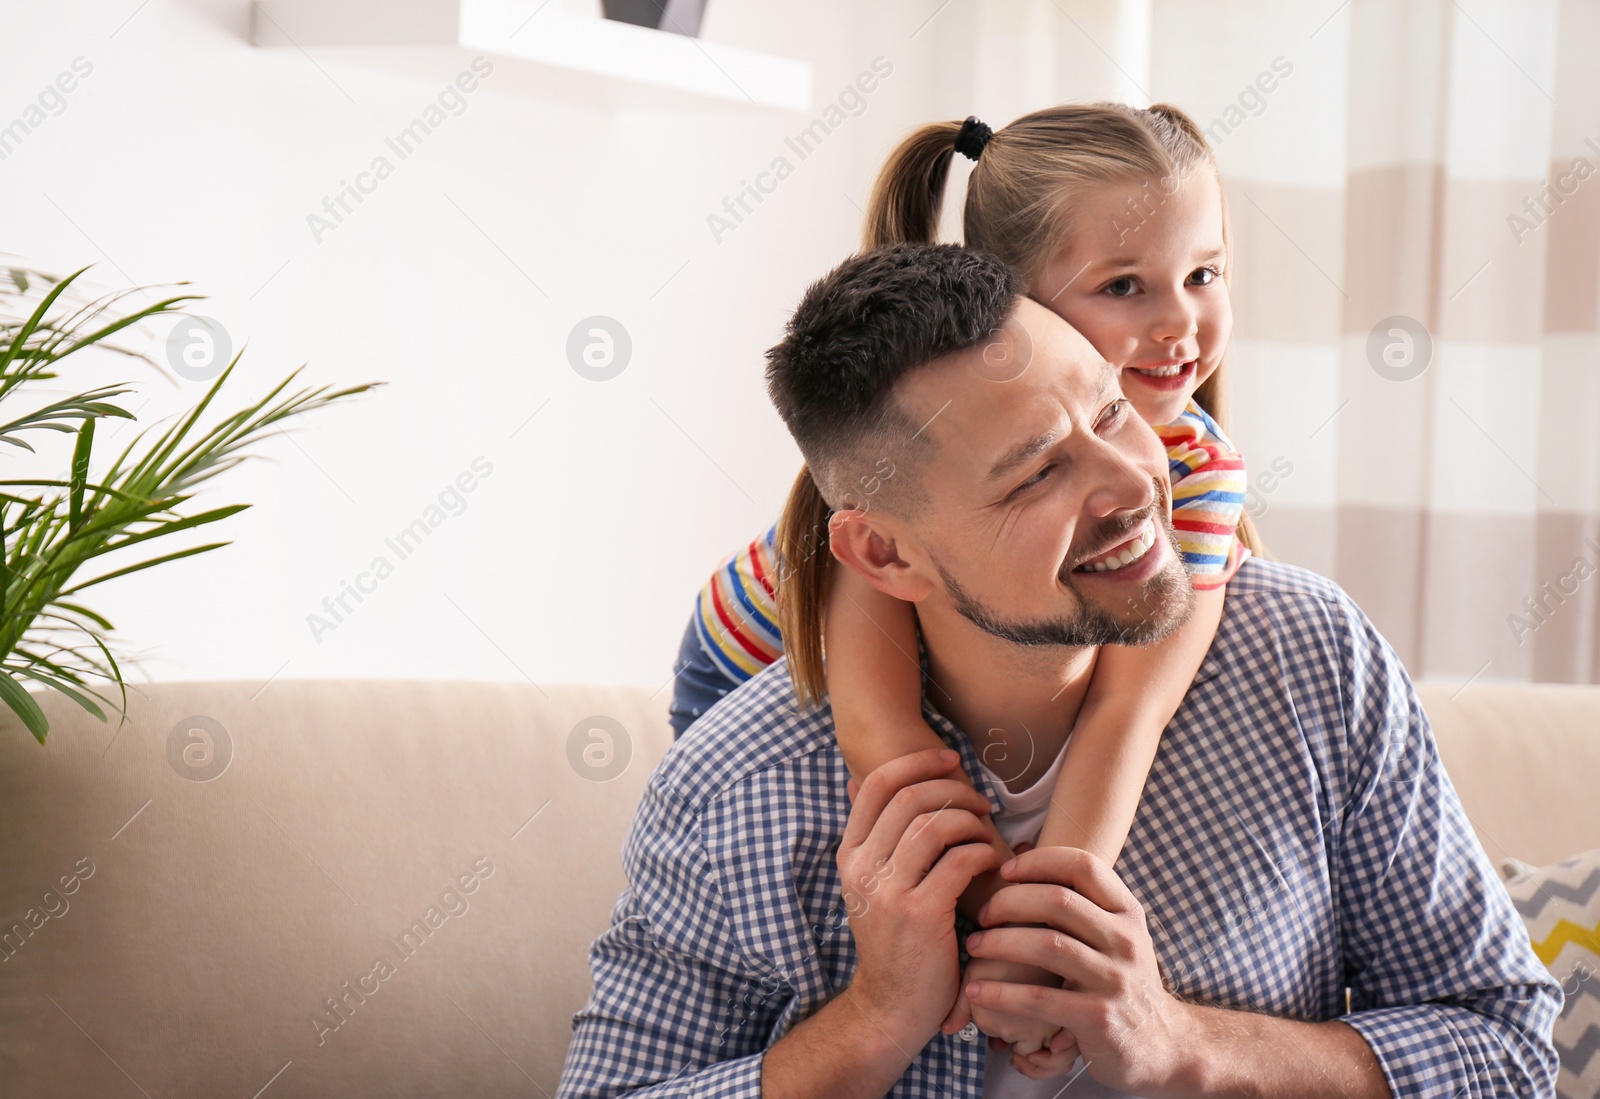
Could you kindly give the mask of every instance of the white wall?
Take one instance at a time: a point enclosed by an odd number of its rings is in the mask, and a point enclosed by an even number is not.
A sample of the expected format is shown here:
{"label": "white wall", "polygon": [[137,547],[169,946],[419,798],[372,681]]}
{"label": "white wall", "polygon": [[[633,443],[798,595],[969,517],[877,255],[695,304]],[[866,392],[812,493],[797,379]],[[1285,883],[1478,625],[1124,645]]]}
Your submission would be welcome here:
{"label": "white wall", "polygon": [[[234,546],[105,587],[98,601],[153,679],[369,676],[664,682],[696,589],[719,559],[774,518],[799,458],[762,389],[762,355],[805,286],[854,248],[871,175],[895,140],[913,123],[976,112],[996,124],[1053,98],[1130,94],[1104,56],[1047,3],[1003,6],[711,0],[703,37],[811,61],[818,111],[880,55],[895,71],[740,227],[716,242],[706,216],[777,155],[811,116],[707,101],[612,107],[604,85],[499,67],[453,116],[320,243],[306,221],[461,69],[447,50],[259,49],[249,45],[249,4],[232,0],[95,0],[86,3],[0,6],[0,124],[15,117],[80,56],[93,70],[0,164],[1,250],[34,267],[62,272],[89,262],[98,288],[189,279],[244,354],[229,404],[240,405],[302,362],[312,384],[386,380],[386,388],[262,448],[273,460],[234,470],[207,503],[255,502],[228,525]],[[579,378],[564,358],[568,330],[593,313],[618,318],[631,334],[635,357],[621,376],[602,384]],[[480,455],[494,470],[415,554],[402,562],[384,546]],[[314,640],[306,617],[382,553],[398,567],[340,626]],[[169,384],[140,366],[142,422],[195,398],[200,383]],[[1105,40],[1141,5],[1074,5],[1076,22]]]}

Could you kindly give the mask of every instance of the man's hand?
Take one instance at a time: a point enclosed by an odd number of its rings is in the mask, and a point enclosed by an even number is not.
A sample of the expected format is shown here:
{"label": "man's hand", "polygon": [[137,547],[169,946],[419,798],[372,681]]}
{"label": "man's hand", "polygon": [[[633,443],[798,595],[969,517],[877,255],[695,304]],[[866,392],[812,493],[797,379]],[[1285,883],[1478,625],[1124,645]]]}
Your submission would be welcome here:
{"label": "man's hand", "polygon": [[1164,990],[1141,906],[1104,860],[1077,848],[1048,847],[1023,853],[1000,871],[1013,884],[994,894],[979,916],[986,929],[968,936],[969,955],[1040,966],[1064,978],[1063,989],[999,982],[970,983],[966,990],[973,1007],[1042,1019],[1071,1033],[1093,1079],[1119,1090],[1154,1096],[1175,1092],[1188,1053],[1189,1008]]}
{"label": "man's hand", "polygon": [[907,1057],[915,1055],[935,1034],[956,1000],[961,978],[955,924],[956,904],[973,877],[993,868],[1000,859],[987,842],[983,818],[991,810],[986,798],[969,784],[946,777],[959,766],[959,755],[948,749],[930,749],[892,760],[870,773],[858,789],[853,779],[848,788],[854,804],[837,855],[845,902],[858,953],[858,964],[847,994]]}
{"label": "man's hand", "polygon": [[[1012,1015],[978,1005],[972,1007],[972,1021],[985,1034],[999,1039],[1019,1055],[1031,1054],[1047,1046],[1060,1029],[1059,1025],[1036,1018]],[[1031,984],[1060,988],[1061,977],[1035,966],[992,958],[972,958],[962,979],[968,983],[1002,981],[1017,984]]]}

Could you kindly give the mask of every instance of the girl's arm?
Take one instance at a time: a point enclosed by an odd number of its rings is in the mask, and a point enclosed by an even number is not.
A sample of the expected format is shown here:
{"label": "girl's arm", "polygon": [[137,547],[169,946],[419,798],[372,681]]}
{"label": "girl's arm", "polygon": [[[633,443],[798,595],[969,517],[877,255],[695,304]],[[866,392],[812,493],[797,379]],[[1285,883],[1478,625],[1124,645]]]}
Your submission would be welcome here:
{"label": "girl's arm", "polygon": [[910,604],[879,591],[852,569],[837,565],[830,583],[824,620],[824,644],[827,684],[841,750],[852,777],[860,784],[869,772],[894,758],[930,748],[945,747],[944,742],[924,719],[921,710],[921,674],[915,618]]}
{"label": "girl's arm", "polygon": [[[862,783],[870,771],[892,759],[921,750],[947,746],[922,716],[922,691],[917,629],[911,605],[877,590],[852,569],[838,565],[830,582],[824,621],[824,652],[828,691],[841,750],[852,777]],[[994,870],[973,881],[959,906],[974,921],[978,909],[1004,882]],[[992,846],[1002,855],[1002,863],[1014,854],[987,817]],[[971,779],[963,768],[955,773],[971,786]]]}
{"label": "girl's arm", "polygon": [[1225,586],[1249,552],[1238,536],[1247,488],[1244,459],[1214,419],[1193,399],[1174,423],[1154,426],[1167,452],[1171,482],[1169,514],[1181,556],[1192,575],[1198,603],[1189,619],[1169,637],[1149,647],[1103,646],[1074,730],[1040,838],[1040,844],[1082,847],[1114,864],[1125,842],[1163,731],[1176,713],[1213,641],[1222,611]]}
{"label": "girl's arm", "polygon": [[1129,833],[1162,733],[1177,712],[1212,643],[1221,615],[1225,588],[1197,589],[1195,610],[1184,624],[1161,642],[1144,646],[1102,645],[1082,708],[1075,723],[1038,844],[1083,848],[1114,864]]}
{"label": "girl's arm", "polygon": [[1182,558],[1192,574],[1198,604],[1188,620],[1168,638],[1149,647],[1103,646],[1074,729],[1039,843],[1084,848],[1115,864],[1128,834],[1163,731],[1178,710],[1214,638],[1220,620],[1225,586],[1248,553],[1238,536],[1247,487],[1244,460],[1217,422],[1192,399],[1176,422],[1155,427],[1167,452],[1171,477],[1170,516]]}

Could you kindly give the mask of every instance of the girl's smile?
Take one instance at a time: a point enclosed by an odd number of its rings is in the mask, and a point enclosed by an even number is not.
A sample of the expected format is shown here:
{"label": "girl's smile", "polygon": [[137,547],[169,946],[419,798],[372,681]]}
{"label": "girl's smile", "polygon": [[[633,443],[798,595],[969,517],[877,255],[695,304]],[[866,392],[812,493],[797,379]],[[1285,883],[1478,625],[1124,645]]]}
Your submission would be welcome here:
{"label": "girl's smile", "polygon": [[1170,361],[1143,366],[1125,366],[1122,371],[1123,391],[1131,396],[1130,389],[1135,386],[1144,385],[1163,393],[1182,391],[1187,395],[1196,384],[1197,360],[1190,359],[1186,361]]}

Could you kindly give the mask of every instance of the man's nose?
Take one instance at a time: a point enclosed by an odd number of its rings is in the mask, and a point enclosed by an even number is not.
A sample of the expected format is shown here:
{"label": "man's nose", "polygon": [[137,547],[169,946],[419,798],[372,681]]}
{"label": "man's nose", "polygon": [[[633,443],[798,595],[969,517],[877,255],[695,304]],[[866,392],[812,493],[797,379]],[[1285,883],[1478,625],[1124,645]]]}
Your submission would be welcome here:
{"label": "man's nose", "polygon": [[1141,453],[1134,453],[1108,440],[1100,449],[1100,461],[1095,471],[1095,486],[1088,495],[1086,507],[1090,516],[1097,519],[1111,516],[1121,512],[1137,512],[1149,508],[1157,499],[1155,475]]}

